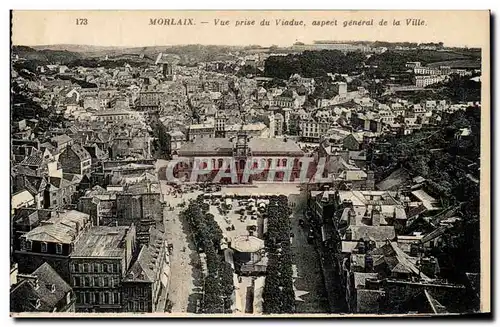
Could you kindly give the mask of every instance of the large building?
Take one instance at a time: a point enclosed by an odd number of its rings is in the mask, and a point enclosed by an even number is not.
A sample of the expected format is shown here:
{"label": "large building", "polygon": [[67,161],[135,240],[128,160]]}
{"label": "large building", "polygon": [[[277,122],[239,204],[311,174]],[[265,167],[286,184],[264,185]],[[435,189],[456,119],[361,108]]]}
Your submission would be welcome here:
{"label": "large building", "polygon": [[170,279],[170,260],[164,233],[151,227],[151,236],[148,245],[143,245],[140,249],[136,259],[131,265],[122,283],[123,307],[124,311],[129,312],[164,312],[165,308],[165,300],[168,294]]}
{"label": "large building", "polygon": [[[226,161],[233,164],[237,173],[237,181],[230,178],[224,178],[219,181],[223,183],[250,183],[253,181],[268,181],[270,171],[275,173],[275,178],[269,181],[299,181],[301,164],[299,160],[305,154],[295,142],[286,139],[266,138],[249,138],[244,132],[240,132],[237,137],[229,138],[220,138],[200,139],[184,144],[178,152],[179,157],[188,159],[183,162],[178,164],[174,169],[174,175],[178,178],[184,177],[191,181],[191,175],[195,158],[207,158],[211,165],[213,173],[200,176],[198,181],[212,181],[222,167],[229,169],[229,164],[225,166]],[[251,169],[265,168],[260,174],[252,175],[247,181],[243,177],[246,165],[251,165]]]}
{"label": "large building", "polygon": [[19,272],[23,274],[30,274],[44,263],[49,263],[54,270],[65,280],[69,283],[69,263],[70,257],[75,248],[74,244],[80,237],[91,226],[90,215],[73,210],[61,212],[47,211],[43,217],[41,212],[37,212],[38,216],[28,215],[16,222],[17,227],[21,225],[23,220],[37,220],[31,230],[17,234],[19,234],[14,253],[14,256],[19,265]]}
{"label": "large building", "polygon": [[71,276],[71,284],[76,295],[76,312],[122,312],[122,307],[121,283],[130,265],[136,249],[136,232],[133,224],[129,227],[121,226],[116,227],[96,226],[84,233],[74,245],[75,249],[71,256],[70,270]]}

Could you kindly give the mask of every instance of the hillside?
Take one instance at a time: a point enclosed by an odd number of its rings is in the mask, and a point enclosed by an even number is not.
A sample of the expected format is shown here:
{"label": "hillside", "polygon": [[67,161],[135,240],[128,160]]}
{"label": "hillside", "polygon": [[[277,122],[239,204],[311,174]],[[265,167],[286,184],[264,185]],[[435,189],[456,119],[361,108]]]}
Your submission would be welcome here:
{"label": "hillside", "polygon": [[78,53],[65,50],[47,50],[49,49],[38,50],[31,47],[21,46],[12,46],[12,53],[18,55],[22,58],[32,61],[38,62],[42,64],[67,64],[75,60],[82,58],[82,55]]}
{"label": "hillside", "polygon": [[45,64],[50,63],[56,63],[67,64],[78,59],[89,58],[103,58],[103,57],[123,59],[123,56],[130,56],[129,60],[137,61],[137,57],[142,56],[145,58],[144,62],[148,63],[160,53],[177,55],[181,58],[179,64],[192,64],[205,61],[228,60],[234,59],[234,56],[228,53],[235,52],[247,51],[247,49],[241,47],[210,45],[196,45],[160,46],[134,47],[104,47],[84,45],[47,45],[31,47],[21,46],[13,46],[13,53],[29,60],[35,60]]}

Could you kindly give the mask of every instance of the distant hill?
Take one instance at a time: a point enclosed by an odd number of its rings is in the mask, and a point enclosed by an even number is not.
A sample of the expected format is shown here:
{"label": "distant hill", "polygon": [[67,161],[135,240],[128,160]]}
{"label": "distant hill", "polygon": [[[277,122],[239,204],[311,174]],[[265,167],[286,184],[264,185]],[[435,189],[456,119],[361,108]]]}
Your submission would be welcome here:
{"label": "distant hill", "polygon": [[238,55],[269,51],[269,49],[252,46],[245,47],[241,46],[199,45],[200,44],[166,46],[126,47],[61,44],[60,44],[59,45],[23,46],[13,46],[13,53],[31,61],[35,61],[39,64],[69,64],[87,59],[100,60],[105,60],[106,56],[110,60],[116,60],[139,63],[150,64],[154,63],[159,53],[166,55],[174,55],[179,57],[178,64],[183,65],[192,65],[201,62],[235,60]]}
{"label": "distant hill", "polygon": [[19,55],[19,57],[24,58],[28,60],[38,62],[42,64],[67,64],[77,59],[83,58],[81,54],[64,50],[47,50],[49,49],[38,50],[34,48],[25,46],[13,46],[12,49],[13,54]]}
{"label": "distant hill", "polygon": [[[29,47],[19,46],[14,47],[24,55],[28,52],[38,51],[42,53],[48,51],[51,53],[71,53],[76,59],[81,58],[103,57],[108,56],[108,58],[122,58],[125,56],[138,57],[142,55],[146,60],[156,58],[159,53],[179,55],[180,59],[180,64],[194,63],[203,61],[226,60],[235,59],[230,53],[235,52],[248,51],[245,47],[231,46],[205,45],[196,45],[155,46],[137,47],[123,47],[82,45],[61,44],[59,45],[45,45]],[[30,56],[40,57],[40,54]]]}

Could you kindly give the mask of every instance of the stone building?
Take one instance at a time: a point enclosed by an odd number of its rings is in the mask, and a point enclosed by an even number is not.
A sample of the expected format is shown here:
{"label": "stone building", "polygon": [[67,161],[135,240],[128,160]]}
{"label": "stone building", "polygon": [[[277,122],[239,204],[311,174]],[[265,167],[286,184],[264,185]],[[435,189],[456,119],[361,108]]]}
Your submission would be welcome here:
{"label": "stone building", "polygon": [[123,308],[121,292],[121,283],[131,262],[136,249],[136,236],[135,225],[110,227],[105,226],[93,227],[83,234],[75,244],[70,263],[70,281],[76,295],[76,312],[121,312]]}
{"label": "stone building", "polygon": [[80,144],[74,144],[69,146],[62,150],[59,159],[63,173],[79,174],[81,175],[86,174],[91,172],[91,156]]}
{"label": "stone building", "polygon": [[122,283],[123,305],[124,311],[131,312],[164,312],[165,308],[165,303],[168,293],[170,281],[170,261],[165,238],[164,233],[151,227],[151,237],[148,245],[143,245],[140,250],[136,260],[131,266]]}
{"label": "stone building", "polygon": [[14,250],[14,256],[19,265],[19,272],[23,274],[28,274],[33,272],[45,262],[49,263],[54,270],[65,280],[69,283],[69,259],[71,254],[74,250],[74,242],[89,228],[91,223],[89,215],[75,210],[56,212],[52,211],[48,219],[39,221],[37,226],[19,236],[18,246]]}

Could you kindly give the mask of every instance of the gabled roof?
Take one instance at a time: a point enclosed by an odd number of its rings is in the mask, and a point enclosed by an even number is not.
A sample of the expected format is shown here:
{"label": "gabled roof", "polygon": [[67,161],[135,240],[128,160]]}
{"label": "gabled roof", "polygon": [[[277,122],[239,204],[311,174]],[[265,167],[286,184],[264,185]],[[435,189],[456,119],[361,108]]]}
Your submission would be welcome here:
{"label": "gabled roof", "polygon": [[40,221],[49,219],[51,215],[51,210],[44,209],[28,208],[20,208],[15,211],[14,220],[16,224],[23,225],[32,226],[37,226]]}
{"label": "gabled roof", "polygon": [[131,266],[124,280],[125,282],[129,281],[138,282],[147,282],[151,283],[155,281],[158,274],[158,269],[164,269],[160,265],[163,259],[158,256],[162,255],[162,250],[165,246],[164,241],[164,233],[155,228],[150,228],[150,240],[148,246],[142,246],[139,254],[135,262]]}
{"label": "gabled roof", "polygon": [[53,186],[59,189],[62,188],[64,188],[72,184],[67,180],[63,178],[57,177],[49,177],[48,179],[48,183]]}
{"label": "gabled roof", "polygon": [[34,195],[38,194],[44,190],[47,184],[46,178],[37,176],[24,175],[26,176],[23,176],[24,180],[24,185],[27,190],[33,195]]}
{"label": "gabled roof", "polygon": [[74,144],[68,149],[67,147],[64,151],[63,149],[63,153],[70,150],[74,152],[77,157],[78,155],[79,160],[82,161],[86,160],[91,159],[91,157],[89,153],[79,144]]}
{"label": "gabled roof", "polygon": [[79,232],[76,227],[82,228],[89,219],[89,215],[75,210],[69,210],[71,211],[58,212],[45,222],[22,236],[28,240],[46,242],[56,242],[65,244],[69,244],[75,240]]}
{"label": "gabled roof", "polygon": [[[73,290],[48,263],[43,263],[40,267],[35,270],[31,275],[38,280],[38,285],[32,280],[23,280],[14,287],[10,294],[11,300],[11,310],[15,312],[52,312],[58,305],[58,303],[66,298],[66,294]],[[39,307],[36,306],[37,301],[40,303]]]}
{"label": "gabled roof", "polygon": [[51,138],[51,141],[58,144],[63,144],[71,141],[72,139],[72,138],[65,134],[61,135],[59,135]]}
{"label": "gabled roof", "polygon": [[40,149],[43,150],[47,149],[50,153],[52,153],[56,152],[56,148],[50,143],[49,142],[45,142],[41,144],[40,145]]}
{"label": "gabled roof", "polygon": [[34,198],[32,194],[26,190],[22,190],[22,191],[16,193],[11,196],[11,203],[13,208],[23,205],[30,202],[30,201],[34,201]]}

